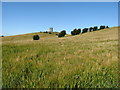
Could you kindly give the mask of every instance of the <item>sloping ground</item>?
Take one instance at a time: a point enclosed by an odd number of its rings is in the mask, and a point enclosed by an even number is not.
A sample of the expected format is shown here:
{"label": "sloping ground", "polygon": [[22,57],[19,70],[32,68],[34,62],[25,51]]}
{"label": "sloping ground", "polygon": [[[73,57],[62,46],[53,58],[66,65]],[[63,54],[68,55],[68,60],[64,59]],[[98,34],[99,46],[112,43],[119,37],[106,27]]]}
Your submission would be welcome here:
{"label": "sloping ground", "polygon": [[73,88],[91,88],[95,88],[99,87],[104,88],[113,88],[118,87],[118,57],[117,59],[118,53],[118,27],[113,27],[115,28],[111,28],[87,33],[74,36],[70,36],[61,38],[59,38],[55,35],[51,34],[36,33],[40,35],[41,39],[37,41],[32,40],[32,38],[33,34],[22,35],[18,36],[11,36],[2,38],[3,40],[3,87],[6,88],[13,88],[17,87],[17,88],[21,87],[30,88],[49,88],[53,87],[66,88],[68,87]]}
{"label": "sloping ground", "polygon": [[25,40],[32,40],[33,39],[33,35],[39,35],[41,39],[42,38],[49,38],[54,36],[59,33],[57,32],[53,32],[52,34],[41,32],[37,32],[35,33],[31,33],[18,35],[11,36],[7,36],[3,38],[3,41],[12,41]]}

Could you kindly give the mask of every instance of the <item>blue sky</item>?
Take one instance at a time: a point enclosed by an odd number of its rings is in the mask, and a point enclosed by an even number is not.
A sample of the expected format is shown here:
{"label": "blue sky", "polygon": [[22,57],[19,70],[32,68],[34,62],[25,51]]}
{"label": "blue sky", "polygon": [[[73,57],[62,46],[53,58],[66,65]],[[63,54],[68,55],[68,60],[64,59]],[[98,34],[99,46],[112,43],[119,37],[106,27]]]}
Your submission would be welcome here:
{"label": "blue sky", "polygon": [[9,36],[10,35],[15,35],[29,33],[49,30],[50,27],[54,27],[54,31],[57,31],[66,30],[68,34],[69,33],[75,28],[80,28],[82,29],[86,27],[94,26],[107,25],[111,27],[118,26],[118,3],[116,2],[3,2],[2,5],[2,34],[5,35]]}

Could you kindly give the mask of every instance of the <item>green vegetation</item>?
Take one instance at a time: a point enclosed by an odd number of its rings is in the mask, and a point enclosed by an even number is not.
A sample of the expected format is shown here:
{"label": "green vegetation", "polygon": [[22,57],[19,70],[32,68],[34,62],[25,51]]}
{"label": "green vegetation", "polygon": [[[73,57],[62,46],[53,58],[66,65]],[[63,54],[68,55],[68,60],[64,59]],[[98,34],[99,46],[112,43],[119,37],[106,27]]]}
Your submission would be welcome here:
{"label": "green vegetation", "polygon": [[33,38],[33,40],[39,40],[40,36],[39,38],[39,35],[34,35]]}
{"label": "green vegetation", "polygon": [[[73,29],[75,30],[71,31],[71,35],[77,35],[81,33],[81,29]],[[84,33],[84,28],[83,31]]]}
{"label": "green vegetation", "polygon": [[[88,88],[117,88],[118,86],[118,57],[117,59],[118,53],[118,28],[116,27],[114,28],[110,28],[93,32],[89,32],[84,34],[73,36],[67,36],[60,38],[59,38],[55,35],[58,33],[47,34],[49,33],[34,33],[22,35],[1,37],[3,42],[2,49],[3,50],[2,57],[3,59],[2,64],[3,68],[2,72],[3,84],[3,88],[54,88]],[[33,40],[32,36],[36,34],[40,36],[40,40]]]}
{"label": "green vegetation", "polygon": [[58,37],[64,37],[66,35],[66,31],[64,30],[62,30],[58,35]]}

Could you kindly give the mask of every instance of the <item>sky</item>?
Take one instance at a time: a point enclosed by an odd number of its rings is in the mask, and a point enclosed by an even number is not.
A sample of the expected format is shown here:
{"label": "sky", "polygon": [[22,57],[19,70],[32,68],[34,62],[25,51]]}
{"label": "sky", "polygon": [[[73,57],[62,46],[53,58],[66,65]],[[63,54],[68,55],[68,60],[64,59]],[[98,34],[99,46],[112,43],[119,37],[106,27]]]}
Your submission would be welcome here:
{"label": "sky", "polygon": [[44,31],[48,31],[50,27],[53,27],[54,31],[60,32],[62,30],[66,30],[68,34],[69,33],[74,29],[76,28],[80,28],[82,29],[86,27],[87,28],[94,26],[106,25],[110,27],[118,26],[118,3],[116,2],[3,2],[2,5],[2,34],[6,36],[22,34],[36,32]]}
{"label": "sky", "polygon": [[118,2],[120,0],[2,0],[2,2]]}

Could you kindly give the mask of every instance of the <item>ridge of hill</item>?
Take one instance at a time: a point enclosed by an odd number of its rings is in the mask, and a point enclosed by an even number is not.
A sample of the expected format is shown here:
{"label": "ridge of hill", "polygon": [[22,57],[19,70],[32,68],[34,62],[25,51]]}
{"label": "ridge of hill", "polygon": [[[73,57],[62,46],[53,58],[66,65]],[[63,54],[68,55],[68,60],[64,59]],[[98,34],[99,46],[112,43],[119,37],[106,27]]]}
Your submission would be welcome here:
{"label": "ridge of hill", "polygon": [[[64,39],[78,37],[83,37],[84,39],[84,35],[86,37],[91,36],[88,38],[92,38],[92,36],[94,33],[100,35],[98,34],[102,34],[102,33],[107,31],[105,30],[115,30],[119,28],[120,27],[113,27],[111,28],[100,30],[89,32],[86,33],[73,36],[68,34],[64,37],[60,38],[58,38],[56,34],[58,34],[58,32],[53,32],[52,34],[41,32],[30,33],[18,35],[9,36],[5,36],[4,39],[2,36],[2,39],[3,43],[8,41],[9,42],[13,42],[11,41],[15,42],[19,42],[20,41],[21,43],[22,39],[24,41],[33,41],[33,35],[39,35],[40,37],[40,41],[41,39],[44,40],[49,40]],[[108,31],[107,35],[109,33]]]}

